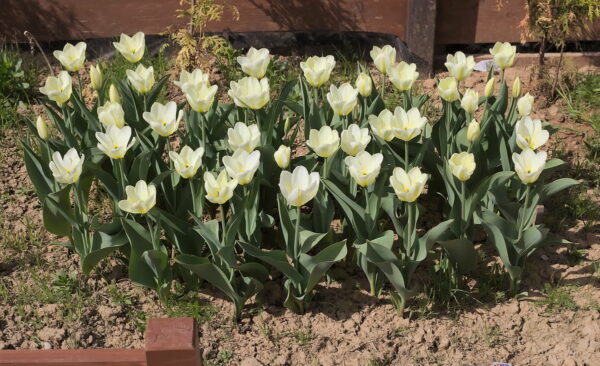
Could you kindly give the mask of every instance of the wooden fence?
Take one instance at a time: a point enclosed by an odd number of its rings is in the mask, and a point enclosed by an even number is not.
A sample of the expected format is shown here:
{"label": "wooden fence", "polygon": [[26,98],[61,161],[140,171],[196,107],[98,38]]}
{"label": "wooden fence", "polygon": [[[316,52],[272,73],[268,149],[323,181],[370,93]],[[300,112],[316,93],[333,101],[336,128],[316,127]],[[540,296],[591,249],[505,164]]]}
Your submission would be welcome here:
{"label": "wooden fence", "polygon": [[148,321],[145,337],[145,349],[98,349],[76,350],[0,350],[0,366],[202,366],[202,360],[198,346],[196,321],[192,318],[175,318],[171,319],[152,319]]}

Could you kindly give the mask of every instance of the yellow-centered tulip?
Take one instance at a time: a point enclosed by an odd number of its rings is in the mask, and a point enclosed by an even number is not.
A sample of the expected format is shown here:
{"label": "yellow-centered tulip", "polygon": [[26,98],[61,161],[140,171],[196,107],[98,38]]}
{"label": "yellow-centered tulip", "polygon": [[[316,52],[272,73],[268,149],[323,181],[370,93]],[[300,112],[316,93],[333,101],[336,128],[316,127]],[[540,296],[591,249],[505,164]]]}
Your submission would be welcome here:
{"label": "yellow-centered tulip", "polygon": [[228,175],[237,179],[238,184],[243,185],[250,183],[260,164],[260,151],[254,151],[250,153],[246,151],[241,149],[236,151],[230,156],[225,156],[222,160]]}
{"label": "yellow-centered tulip", "polygon": [[182,178],[186,179],[190,179],[195,175],[202,164],[202,157],[204,153],[204,147],[199,147],[195,150],[194,150],[188,146],[184,146],[179,153],[172,151],[169,152],[169,156],[174,165],[175,170]]}
{"label": "yellow-centered tulip", "polygon": [[255,124],[248,126],[241,122],[237,122],[233,128],[229,128],[227,132],[228,138],[228,143],[231,149],[231,150],[235,151],[239,149],[242,149],[250,153],[259,145],[260,141],[260,132],[257,125]]}
{"label": "yellow-centered tulip", "polygon": [[330,77],[332,71],[335,66],[335,60],[333,56],[329,55],[328,56],[322,57],[314,56],[310,57],[305,61],[300,63],[300,66],[308,83],[314,87],[318,87],[322,85],[328,81]]}
{"label": "yellow-centered tulip", "polygon": [[145,94],[149,92],[155,84],[154,71],[152,66],[146,68],[140,63],[135,70],[126,70],[126,74],[129,81],[134,88],[141,94]]}
{"label": "yellow-centered tulip", "polygon": [[365,72],[361,72],[358,76],[355,83],[356,87],[359,92],[363,97],[367,97],[371,95],[372,91],[372,80],[370,76],[366,73]]}
{"label": "yellow-centered tulip", "polygon": [[459,153],[454,153],[448,162],[451,169],[452,174],[461,181],[465,181],[469,179],[472,175],[476,167],[476,165],[473,154],[465,152]]}
{"label": "yellow-centered tulip", "polygon": [[361,128],[356,124],[351,124],[347,129],[342,131],[341,136],[341,149],[347,154],[351,156],[355,156],[362,151],[364,151],[367,146],[371,140],[371,137],[367,128]]}
{"label": "yellow-centered tulip", "polygon": [[270,63],[269,50],[265,48],[258,50],[253,47],[251,47],[248,52],[245,56],[238,56],[237,61],[240,65],[243,72],[250,76],[260,79],[264,77],[266,73],[269,63]]}
{"label": "yellow-centered tulip", "polygon": [[358,90],[354,88],[348,83],[343,83],[339,88],[334,85],[330,85],[330,91],[326,96],[329,103],[335,114],[343,116],[350,114],[356,105],[357,105],[358,99],[357,100]]}
{"label": "yellow-centered tulip", "polygon": [[542,127],[542,122],[538,119],[531,119],[528,115],[517,121],[515,126],[516,136],[516,144],[522,149],[528,149],[535,150],[544,145],[549,140],[549,132]]}
{"label": "yellow-centered tulip", "polygon": [[58,60],[65,69],[71,72],[76,72],[80,70],[83,66],[85,61],[85,52],[87,46],[85,42],[78,42],[75,46],[70,43],[68,43],[64,46],[63,50],[57,50],[53,52],[54,57]]}
{"label": "yellow-centered tulip", "polygon": [[111,159],[123,159],[128,149],[132,147],[136,141],[135,137],[131,139],[132,131],[128,125],[121,128],[114,125],[107,127],[106,133],[98,132],[95,135],[98,142],[97,147],[100,150]]}
{"label": "yellow-centered tulip", "polygon": [[445,65],[448,70],[449,75],[455,78],[459,81],[463,80],[468,77],[473,70],[475,65],[475,61],[473,56],[466,56],[463,52],[459,51],[454,54],[455,55],[448,54],[447,59]]}
{"label": "yellow-centered tulip", "polygon": [[416,201],[423,191],[428,178],[428,175],[421,172],[420,168],[414,167],[407,172],[403,168],[397,167],[393,170],[392,176],[390,178],[390,183],[398,199],[404,202],[412,202]]}
{"label": "yellow-centered tulip", "polygon": [[156,188],[154,184],[148,184],[143,180],[139,180],[134,187],[129,185],[126,188],[126,199],[119,201],[118,205],[121,210],[135,214],[145,214],[155,206],[156,202]]}
{"label": "yellow-centered tulip", "polygon": [[427,123],[427,118],[422,116],[421,115],[419,110],[415,107],[411,108],[407,113],[402,107],[397,107],[394,112],[395,122],[396,120],[395,137],[396,137],[404,141],[409,141],[421,134],[422,130]]}
{"label": "yellow-centered tulip", "polygon": [[420,74],[416,70],[416,64],[413,63],[409,64],[403,61],[396,64],[392,65],[388,71],[389,78],[392,83],[397,90],[403,91],[410,90]]}
{"label": "yellow-centered tulip", "polygon": [[224,168],[217,176],[211,172],[206,172],[204,175],[204,185],[206,192],[205,196],[211,203],[218,204],[223,204],[232,198],[234,191],[238,184],[237,180],[235,178],[229,179],[227,172]]}
{"label": "yellow-centered tulip", "polygon": [[495,64],[503,70],[513,65],[515,60],[516,54],[516,47],[507,42],[502,43],[497,41],[491,50],[490,48],[490,52],[493,57]]}
{"label": "yellow-centered tulip", "polygon": [[339,147],[340,140],[339,135],[337,130],[333,130],[328,126],[322,126],[319,130],[311,129],[309,134],[309,138],[306,142],[309,147],[320,157],[327,158],[331,156],[336,152]]}
{"label": "yellow-centered tulip", "polygon": [[372,155],[366,151],[362,151],[355,156],[349,156],[344,159],[346,165],[351,176],[359,186],[366,187],[374,183],[380,172],[383,159],[383,156],[380,152]]}
{"label": "yellow-centered tulip", "polygon": [[237,106],[245,108],[249,108],[255,110],[260,109],[266,105],[269,101],[270,95],[270,90],[267,77],[260,80],[253,77],[245,77],[236,82],[233,80],[230,84],[230,90],[227,92]]}
{"label": "yellow-centered tulip", "polygon": [[128,62],[135,63],[140,61],[144,54],[145,48],[145,36],[143,32],[139,32],[131,37],[125,34],[121,34],[119,42],[113,42],[114,46]]}
{"label": "yellow-centered tulip", "polygon": [[448,102],[453,102],[459,99],[460,96],[457,88],[458,86],[456,79],[453,77],[447,77],[447,78],[440,80],[438,86],[438,90],[440,95],[442,99]]}
{"label": "yellow-centered tulip", "polygon": [[121,128],[125,125],[124,111],[120,103],[116,102],[108,101],[103,105],[97,108],[97,111],[99,120],[105,127],[114,126]]}
{"label": "yellow-centered tulip", "polygon": [[185,91],[186,100],[187,100],[193,110],[197,112],[202,113],[206,112],[211,109],[214,102],[215,96],[217,92],[217,86],[201,83],[199,84],[190,84],[186,86]]}
{"label": "yellow-centered tulip", "polygon": [[316,172],[309,173],[307,169],[303,166],[297,166],[292,173],[286,170],[281,172],[279,184],[280,190],[287,203],[292,206],[299,207],[305,204],[314,198],[318,191],[320,182],[320,175]]}
{"label": "yellow-centered tulip", "polygon": [[381,48],[376,46],[370,51],[370,55],[374,63],[378,70],[382,73],[388,73],[390,68],[396,61],[396,49],[390,45],[386,45]]}
{"label": "yellow-centered tulip", "polygon": [[274,154],[274,159],[279,167],[279,168],[283,169],[287,169],[290,163],[291,159],[291,148],[287,146],[283,145],[281,145]]}
{"label": "yellow-centered tulip", "polygon": [[41,93],[46,95],[49,99],[56,102],[59,106],[63,106],[70,98],[72,93],[72,82],[71,77],[67,71],[61,71],[57,77],[49,76],[46,80],[45,85],[39,89]]}
{"label": "yellow-centered tulip", "polygon": [[177,113],[177,104],[173,101],[163,104],[156,102],[151,106],[150,112],[144,112],[143,117],[144,119],[156,133],[163,137],[167,137],[174,133],[178,128],[180,122],[184,115],[184,111],[182,110]]}
{"label": "yellow-centered tulip", "polygon": [[58,152],[54,152],[52,156],[52,160],[49,164],[49,167],[56,181],[65,184],[72,184],[78,181],[82,171],[82,167],[85,159],[85,155],[79,156],[75,148],[71,148],[65,153],[64,157]]}
{"label": "yellow-centered tulip", "polygon": [[373,115],[368,116],[368,121],[374,134],[379,137],[386,141],[390,141],[396,137],[397,127],[398,123],[395,116],[391,111],[385,109],[380,112],[379,116]]}
{"label": "yellow-centered tulip", "polygon": [[547,153],[542,151],[536,153],[530,149],[525,149],[520,154],[516,153],[513,153],[512,157],[515,167],[515,171],[520,179],[525,184],[530,184],[536,182],[544,169],[547,157]]}

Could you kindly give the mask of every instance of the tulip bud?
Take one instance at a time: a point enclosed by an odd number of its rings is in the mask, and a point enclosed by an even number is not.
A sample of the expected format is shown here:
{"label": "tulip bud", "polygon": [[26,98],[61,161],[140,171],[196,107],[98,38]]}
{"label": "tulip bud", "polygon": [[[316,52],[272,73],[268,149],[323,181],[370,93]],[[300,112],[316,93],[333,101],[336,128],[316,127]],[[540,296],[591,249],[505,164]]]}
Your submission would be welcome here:
{"label": "tulip bud", "polygon": [[91,83],[92,87],[96,90],[98,90],[101,88],[103,81],[103,75],[99,65],[95,66],[91,66],[90,69],[90,75]]}
{"label": "tulip bud", "polygon": [[488,98],[493,95],[495,83],[495,78],[493,77],[491,78],[490,78],[486,84],[485,89],[485,97]]}
{"label": "tulip bud", "polygon": [[473,89],[469,89],[467,90],[466,90],[462,98],[461,102],[461,106],[469,115],[473,115],[473,113],[478,109],[479,94],[475,91]]}
{"label": "tulip bud", "polygon": [[38,116],[36,122],[36,126],[39,137],[43,140],[47,140],[49,137],[49,131],[47,125],[43,119],[42,116]]}
{"label": "tulip bud", "polygon": [[469,124],[467,130],[467,139],[469,142],[473,142],[479,138],[481,133],[479,124],[474,118]]}
{"label": "tulip bud", "polygon": [[456,79],[453,77],[448,77],[439,81],[438,90],[440,95],[442,99],[448,102],[453,102],[459,99],[460,96],[458,90],[458,85]]}
{"label": "tulip bud", "polygon": [[274,154],[274,158],[278,166],[282,169],[286,169],[289,165],[290,164],[291,148],[287,146],[283,145],[282,144]]}
{"label": "tulip bud", "polygon": [[288,132],[290,130],[291,126],[291,120],[289,116],[287,116],[284,125],[284,134]]}
{"label": "tulip bud", "polygon": [[121,100],[120,96],[114,84],[111,84],[109,90],[109,98],[111,102],[121,103]]}
{"label": "tulip bud", "polygon": [[520,116],[522,117],[530,115],[533,109],[534,101],[534,97],[528,93],[526,93],[523,97],[519,98],[517,102],[517,109]]}
{"label": "tulip bud", "polygon": [[517,98],[520,96],[521,92],[521,82],[519,77],[518,77],[514,80],[512,88],[512,94],[513,98]]}
{"label": "tulip bud", "polygon": [[372,82],[371,77],[367,74],[363,72],[359,74],[355,83],[356,87],[361,95],[364,97],[368,97],[372,92]]}

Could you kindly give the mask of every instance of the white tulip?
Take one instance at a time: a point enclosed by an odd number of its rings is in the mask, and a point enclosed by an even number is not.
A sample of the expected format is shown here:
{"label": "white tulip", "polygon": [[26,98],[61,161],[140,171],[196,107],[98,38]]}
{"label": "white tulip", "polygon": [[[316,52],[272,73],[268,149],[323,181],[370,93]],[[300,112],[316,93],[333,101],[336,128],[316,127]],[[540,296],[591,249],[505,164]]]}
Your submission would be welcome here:
{"label": "white tulip", "polygon": [[102,86],[104,79],[102,71],[99,65],[93,66],[93,64],[90,68],[90,80],[92,88],[98,91]]}
{"label": "white tulip", "polygon": [[528,115],[517,121],[515,126],[516,136],[516,144],[522,149],[528,149],[535,150],[544,145],[549,140],[549,132],[542,127],[542,122],[538,119],[533,120]]}
{"label": "white tulip", "polygon": [[199,147],[195,150],[194,150],[188,146],[184,146],[179,153],[172,151],[169,152],[169,156],[174,165],[175,170],[182,178],[187,179],[191,178],[195,175],[202,164],[202,157],[204,153],[204,147]]}
{"label": "white tulip", "polygon": [[214,173],[208,172],[204,173],[204,185],[206,192],[205,196],[211,203],[218,204],[223,204],[232,198],[234,191],[238,184],[237,180],[234,178],[230,180],[225,169],[224,168],[216,177]]}
{"label": "white tulip", "polygon": [[473,173],[476,167],[473,153],[462,152],[460,153],[454,153],[448,162],[451,169],[452,174],[461,181],[465,181],[469,179]]}
{"label": "white tulip", "polygon": [[472,116],[477,109],[479,104],[479,96],[478,92],[472,89],[467,89],[464,94],[461,100],[461,106],[468,114]]}
{"label": "white tulip", "polygon": [[307,169],[303,166],[297,166],[292,173],[286,170],[281,172],[279,184],[280,190],[287,203],[292,206],[299,207],[305,204],[314,198],[318,191],[320,182],[320,175],[316,172],[309,173]]}
{"label": "white tulip", "polygon": [[490,48],[490,52],[493,57],[495,64],[503,70],[513,65],[515,60],[516,54],[516,47],[507,42],[502,43],[497,41],[491,50]]}
{"label": "white tulip", "polygon": [[109,100],[112,102],[120,103],[121,101],[121,99],[118,91],[114,84],[111,84],[109,88]]}
{"label": "white tulip", "polygon": [[228,138],[228,143],[231,149],[231,150],[235,151],[239,149],[242,149],[248,152],[252,152],[260,143],[260,132],[257,125],[255,124],[248,126],[241,122],[237,122],[233,128],[229,128],[227,132]]}
{"label": "white tulip", "polygon": [[534,98],[530,93],[526,93],[523,97],[519,98],[517,102],[517,108],[518,112],[521,117],[528,116],[530,115],[533,109],[534,102]]}
{"label": "white tulip", "polygon": [[124,111],[120,103],[116,102],[108,101],[103,105],[97,108],[97,111],[99,120],[105,127],[114,126],[121,128],[125,125]]}
{"label": "white tulip", "polygon": [[59,152],[55,152],[52,156],[52,160],[49,164],[50,169],[56,181],[60,183],[67,184],[75,183],[78,181],[82,171],[82,167],[85,159],[85,155],[79,156],[75,148],[70,148],[63,157]]}
{"label": "white tulip", "polygon": [[371,137],[367,128],[361,128],[356,124],[351,124],[347,129],[342,131],[341,136],[341,148],[347,155],[355,156],[362,151],[364,151],[367,146],[371,140]]}
{"label": "white tulip", "polygon": [[83,66],[85,61],[85,52],[87,46],[85,42],[78,42],[75,46],[70,43],[68,43],[64,46],[63,50],[57,50],[53,52],[54,57],[58,60],[65,69],[72,72],[76,72],[80,70]]}
{"label": "white tulip", "polygon": [[314,56],[310,57],[305,61],[300,63],[300,66],[308,83],[314,87],[318,87],[322,85],[328,81],[330,77],[332,71],[335,66],[335,60],[333,56],[329,55],[328,56],[322,57]]}
{"label": "white tulip", "polygon": [[126,74],[129,81],[134,88],[141,94],[145,94],[149,92],[155,84],[154,71],[152,66],[146,68],[140,63],[135,70],[126,70]]}
{"label": "white tulip", "polygon": [[260,79],[264,77],[266,73],[269,63],[270,63],[269,50],[265,48],[258,50],[253,47],[251,47],[248,52],[245,56],[238,56],[237,61],[240,65],[242,69],[247,75]]}
{"label": "white tulip", "polygon": [[260,80],[253,77],[245,77],[236,82],[232,81],[230,84],[230,89],[228,93],[236,105],[240,107],[253,109],[255,110],[260,109],[268,103],[270,98],[270,90],[267,77]]}
{"label": "white tulip", "polygon": [[513,152],[512,159],[515,165],[515,171],[520,179],[525,184],[535,183],[544,169],[547,157],[547,153],[542,151],[536,153],[530,149],[525,149],[519,154]]}
{"label": "white tulip", "polygon": [[358,76],[355,83],[356,87],[359,92],[363,97],[367,97],[371,95],[372,91],[372,87],[373,85],[371,77],[366,73],[365,72],[361,72]]}
{"label": "white tulip", "polygon": [[473,70],[475,65],[475,61],[473,56],[466,56],[463,52],[459,51],[454,54],[455,55],[448,54],[447,59],[445,65],[448,70],[449,75],[455,78],[459,81],[463,80],[469,76]]}
{"label": "white tulip", "polygon": [[448,102],[452,102],[458,100],[460,96],[458,90],[458,85],[456,79],[453,77],[447,77],[447,78],[440,80],[438,86],[438,90],[442,99]]}
{"label": "white tulip", "polygon": [[179,80],[172,83],[179,87],[182,92],[187,93],[188,88],[191,87],[198,88],[202,85],[209,86],[209,75],[201,70],[199,69],[195,69],[191,73],[186,70],[181,71]]}
{"label": "white tulip", "polygon": [[49,99],[56,102],[59,106],[63,106],[70,98],[72,93],[72,81],[70,76],[67,71],[61,71],[57,77],[51,76],[48,77],[45,82],[45,86],[39,89],[41,93],[46,95]]}
{"label": "white tulip", "polygon": [[177,105],[173,100],[164,105],[160,103],[156,102],[151,106],[150,112],[143,112],[143,118],[158,135],[165,137],[172,135],[178,128],[180,122],[184,115],[184,111],[182,110],[177,113]]}
{"label": "white tulip", "polygon": [[420,134],[427,123],[427,118],[422,116],[418,108],[414,107],[407,112],[402,107],[397,107],[394,112],[394,120],[396,121],[395,130],[395,137],[408,142]]}
{"label": "white tulip", "polygon": [[144,214],[151,210],[156,205],[156,188],[154,184],[148,184],[143,180],[139,180],[134,187],[129,185],[126,188],[127,199],[119,201],[118,205],[121,210],[131,213],[138,214]]}
{"label": "white tulip", "polygon": [[396,49],[390,45],[386,45],[381,48],[376,46],[370,51],[370,55],[374,63],[378,70],[382,73],[388,73],[390,68],[396,61]]}
{"label": "white tulip", "polygon": [[287,169],[290,163],[291,157],[291,148],[287,146],[283,145],[281,145],[274,154],[274,158],[279,168],[283,169]]}
{"label": "white tulip", "polygon": [[236,178],[238,183],[241,185],[245,185],[251,182],[252,179],[260,164],[260,151],[254,151],[251,153],[241,149],[234,152],[233,155],[223,157],[223,163],[229,176]]}
{"label": "white tulip", "polygon": [[119,42],[113,42],[114,48],[118,50],[125,59],[132,63],[136,63],[143,57],[145,49],[145,36],[143,32],[139,32],[131,37],[125,34],[121,34]]}
{"label": "white tulip", "polygon": [[326,96],[329,103],[335,114],[345,116],[352,112],[358,101],[357,97],[358,95],[358,90],[354,88],[348,83],[343,83],[339,88],[334,85],[330,85],[330,92]]}
{"label": "white tulip", "polygon": [[408,65],[406,62],[402,61],[390,67],[388,72],[390,80],[396,89],[403,91],[410,90],[420,74],[416,70],[416,64],[412,63]]}
{"label": "white tulip", "polygon": [[320,157],[327,158],[331,156],[336,152],[339,147],[340,140],[339,136],[338,131],[332,129],[328,126],[322,126],[319,130],[311,129],[309,134],[309,138],[306,142],[309,147]]}
{"label": "white tulip", "polygon": [[393,170],[392,176],[390,178],[390,183],[396,194],[399,200],[406,202],[414,202],[422,193],[428,178],[427,174],[422,173],[418,167],[414,167],[407,172],[403,168],[397,167]]}
{"label": "white tulip", "polygon": [[383,156],[380,152],[372,155],[366,151],[362,151],[355,156],[349,156],[344,159],[345,163],[351,176],[359,186],[366,187],[373,184],[380,172],[383,159]]}
{"label": "white tulip", "polygon": [[131,139],[132,131],[128,125],[121,128],[113,125],[107,128],[106,133],[96,132],[95,136],[98,141],[97,147],[105,154],[112,159],[123,159],[128,149],[132,147],[136,141],[135,137]]}
{"label": "white tulip", "polygon": [[477,140],[480,136],[481,131],[480,129],[480,125],[474,118],[469,124],[467,130],[467,139],[469,142],[473,142]]}
{"label": "white tulip", "polygon": [[185,94],[186,98],[192,109],[197,112],[202,113],[206,112],[211,109],[214,102],[215,96],[217,92],[217,85],[199,84],[190,84],[186,86],[185,90]]}
{"label": "white tulip", "polygon": [[42,116],[38,116],[36,120],[36,129],[39,137],[43,140],[47,140],[49,137],[49,130],[47,125]]}
{"label": "white tulip", "polygon": [[368,118],[368,121],[374,134],[386,141],[391,141],[396,135],[398,122],[397,122],[396,118],[392,112],[386,109],[383,109],[378,116],[374,115],[370,115]]}

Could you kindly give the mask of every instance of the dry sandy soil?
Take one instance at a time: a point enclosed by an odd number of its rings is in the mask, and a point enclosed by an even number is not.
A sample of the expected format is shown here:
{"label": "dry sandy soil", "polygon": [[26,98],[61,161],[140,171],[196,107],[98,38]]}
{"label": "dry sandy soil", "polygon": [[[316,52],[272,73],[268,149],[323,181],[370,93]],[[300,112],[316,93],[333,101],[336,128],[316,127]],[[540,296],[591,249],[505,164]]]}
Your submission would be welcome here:
{"label": "dry sandy soil", "polygon": [[[229,318],[233,307],[217,294],[189,296],[170,306],[162,307],[153,292],[134,286],[126,280],[125,267],[113,258],[88,278],[78,274],[78,259],[62,246],[50,245],[56,239],[43,231],[40,206],[27,176],[18,143],[23,131],[8,131],[0,141],[0,349],[13,349],[123,347],[142,347],[145,320],[152,317],[195,316],[200,320],[200,342],[207,365],[431,365],[489,365],[494,361],[510,362],[514,365],[600,365],[600,230],[597,223],[585,228],[581,222],[559,234],[576,243],[582,257],[574,262],[565,247],[555,247],[538,251],[531,257],[522,289],[528,293],[517,300],[508,298],[495,288],[490,299],[482,300],[474,289],[471,294],[474,300],[450,311],[429,302],[423,297],[408,306],[409,319],[399,317],[387,297],[375,298],[366,292],[362,276],[348,265],[342,264],[334,269],[334,281],[319,286],[310,311],[304,315],[297,315],[280,306],[282,291],[278,279],[267,284],[267,297],[251,303],[240,324],[233,324]],[[590,133],[588,128],[565,117],[560,104],[547,108],[540,104],[536,115],[563,129],[554,139],[562,144],[575,160],[582,147],[582,132]],[[491,273],[492,264],[497,262],[489,245],[483,244],[481,252],[488,253],[479,273]],[[467,85],[483,90],[484,74],[470,76]],[[517,72],[524,82],[524,93],[530,84],[528,69],[509,72],[511,81]],[[423,81],[423,89],[431,90],[433,81]]]}

